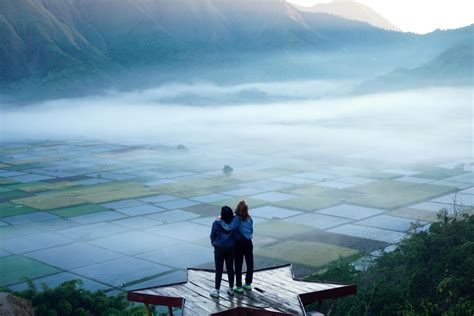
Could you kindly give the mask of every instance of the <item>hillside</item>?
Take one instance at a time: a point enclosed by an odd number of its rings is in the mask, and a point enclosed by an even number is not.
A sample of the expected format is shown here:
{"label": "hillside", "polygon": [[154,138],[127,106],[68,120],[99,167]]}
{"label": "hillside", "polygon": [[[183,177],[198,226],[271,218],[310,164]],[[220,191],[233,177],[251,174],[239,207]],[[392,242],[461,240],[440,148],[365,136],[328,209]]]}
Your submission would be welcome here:
{"label": "hillside", "polygon": [[320,3],[310,7],[299,6],[295,5],[300,11],[325,13],[353,20],[364,22],[376,27],[392,31],[401,31],[400,29],[374,10],[367,6],[352,0],[333,0],[332,2],[326,3]]}
{"label": "hillside", "polygon": [[333,311],[333,315],[472,315],[474,311],[474,284],[472,280],[474,276],[474,217],[470,209],[456,217],[448,217],[441,213],[438,221],[432,224],[428,231],[421,231],[402,241],[398,248],[391,252],[380,252],[379,256],[366,261],[367,269],[356,269],[354,264],[348,260],[342,260],[328,268],[326,272],[312,277],[317,280],[328,279],[339,282],[355,282],[358,286],[358,295],[339,300]]}
{"label": "hillside", "polygon": [[101,69],[106,65],[126,66],[160,64],[185,60],[194,60],[202,58],[202,54],[217,55],[247,51],[261,53],[271,50],[300,49],[337,49],[342,42],[324,35],[324,26],[314,22],[322,20],[326,23],[339,25],[348,30],[364,32],[367,26],[335,17],[320,16],[316,14],[303,14],[284,1],[252,0],[175,0],[120,0],[111,2],[107,0],[5,0],[0,3],[0,33],[4,42],[0,54],[0,82],[13,82],[36,76],[41,77],[57,74],[68,69],[82,70]]}
{"label": "hillside", "polygon": [[[230,67],[237,69],[233,77],[245,76],[247,80],[294,78],[304,75],[314,77],[319,74],[352,75],[365,69],[392,69],[396,66],[406,65],[405,61],[421,61],[459,42],[467,41],[473,28],[460,31],[436,32],[425,36],[389,31],[368,24],[325,13],[301,11],[283,0],[22,0],[2,0],[0,4],[0,33],[4,44],[0,48],[0,92],[14,99],[20,95],[45,98],[72,92],[78,95],[111,87],[139,87],[157,80],[192,78],[196,73],[203,74],[202,68],[220,70]],[[333,65],[354,65],[358,66],[332,71]],[[230,78],[222,74],[211,79],[216,80]],[[317,59],[316,54],[328,57]],[[371,64],[364,68],[365,61]],[[403,51],[396,51],[403,46]]]}
{"label": "hillside", "polygon": [[412,69],[398,68],[391,72],[364,83],[359,88],[360,91],[369,92],[383,90],[398,90],[422,87],[449,85],[472,85],[474,82],[473,72],[474,62],[474,47],[472,43],[464,43],[455,46],[445,51],[430,61]]}

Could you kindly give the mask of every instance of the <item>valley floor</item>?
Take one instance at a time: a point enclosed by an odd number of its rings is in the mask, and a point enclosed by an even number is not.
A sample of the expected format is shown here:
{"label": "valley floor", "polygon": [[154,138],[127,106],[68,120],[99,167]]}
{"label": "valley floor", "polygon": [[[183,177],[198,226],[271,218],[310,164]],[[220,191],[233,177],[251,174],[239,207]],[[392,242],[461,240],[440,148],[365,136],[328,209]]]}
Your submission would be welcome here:
{"label": "valley floor", "polygon": [[360,253],[371,256],[395,249],[398,242],[416,230],[428,228],[440,209],[452,210],[453,201],[465,206],[474,206],[474,159],[462,159],[431,165],[417,165],[412,168],[394,165],[389,168],[363,167],[336,162],[318,161],[273,161],[266,156],[257,156],[233,166],[234,172],[228,178],[223,174],[221,166],[190,149],[180,150],[172,146],[149,145],[134,146],[85,140],[57,141],[33,141],[0,143],[0,270],[0,285],[15,290],[27,288],[24,277],[32,279],[35,284],[54,286],[68,279],[81,279],[88,290],[102,289],[112,294],[119,291],[176,282],[185,278],[187,267],[213,267],[213,251],[209,240],[210,226],[224,204],[234,208],[239,200],[247,199],[255,225],[255,251],[257,268],[288,262],[295,263],[297,274],[302,275],[319,270],[331,261]]}

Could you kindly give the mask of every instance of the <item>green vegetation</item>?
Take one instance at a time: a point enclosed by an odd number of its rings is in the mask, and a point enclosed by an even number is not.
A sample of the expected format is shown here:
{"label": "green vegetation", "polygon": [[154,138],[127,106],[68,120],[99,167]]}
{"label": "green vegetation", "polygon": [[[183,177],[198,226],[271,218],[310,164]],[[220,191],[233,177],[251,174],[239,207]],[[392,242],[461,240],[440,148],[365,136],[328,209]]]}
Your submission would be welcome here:
{"label": "green vegetation", "polygon": [[257,235],[261,235],[265,236],[274,237],[280,239],[285,239],[295,235],[302,234],[313,230],[314,228],[310,226],[288,222],[280,220],[270,220],[255,224],[255,231]]}
{"label": "green vegetation", "polygon": [[13,166],[8,169],[12,170],[19,171],[27,170],[31,169],[40,168],[44,166],[44,164],[40,162],[33,162],[29,163],[19,164]]}
{"label": "green vegetation", "polygon": [[340,299],[334,311],[334,315],[474,315],[474,215],[458,214],[452,217],[442,214],[439,221],[432,224],[428,232],[420,232],[402,241],[399,247],[396,251],[384,254],[373,262],[365,271],[357,271],[349,260],[341,260],[333,264],[322,274],[311,277],[312,279],[336,281],[347,283],[355,283],[358,287],[358,295]]}
{"label": "green vegetation", "polygon": [[7,273],[0,273],[0,286],[4,286],[10,284],[21,282],[22,278],[35,278],[44,276],[60,272],[60,270],[35,260],[20,256],[16,255],[9,255],[11,256],[1,257],[0,260],[0,266],[2,271],[7,271]]}
{"label": "green vegetation", "polygon": [[193,189],[193,190],[178,192],[174,193],[175,197],[189,198],[206,195],[212,194],[216,191],[209,189]]}
{"label": "green vegetation", "polygon": [[334,206],[343,202],[340,198],[331,196],[323,195],[320,195],[312,197],[304,197],[282,201],[275,203],[278,206],[285,208],[289,208],[308,211],[313,211]]}
{"label": "green vegetation", "polygon": [[78,185],[72,182],[64,181],[62,182],[56,182],[52,183],[46,182],[40,182],[24,183],[20,184],[10,185],[9,188],[13,188],[19,190],[30,193],[34,193],[47,191],[52,190],[50,191],[66,189],[70,187],[76,186]]}
{"label": "green vegetation", "polygon": [[90,214],[99,212],[108,211],[108,209],[102,206],[94,204],[84,204],[86,205],[82,205],[73,207],[59,209],[50,211],[50,212],[62,217],[67,217],[65,218],[71,217]]}
{"label": "green vegetation", "polygon": [[401,175],[394,174],[382,172],[382,171],[373,170],[360,174],[359,175],[359,176],[383,180],[388,179],[393,179],[401,177]]}
{"label": "green vegetation", "polygon": [[451,177],[467,173],[467,172],[462,169],[463,168],[457,168],[451,169],[435,167],[424,167],[421,173],[414,175],[414,177],[430,179],[436,180],[440,180]]}
{"label": "green vegetation", "polygon": [[390,212],[389,215],[393,216],[398,217],[416,220],[424,221],[433,222],[437,221],[437,213],[430,211],[418,210],[407,208],[401,208]]}
{"label": "green vegetation", "polygon": [[139,183],[133,182],[120,182],[118,183],[108,183],[90,186],[74,188],[64,191],[54,192],[47,194],[24,198],[13,201],[15,203],[27,205],[31,207],[43,210],[47,210],[84,204],[88,202],[95,203],[102,203],[117,200],[153,195],[159,193],[158,188],[149,188]]}
{"label": "green vegetation", "polygon": [[142,306],[133,306],[132,303],[128,302],[124,294],[120,294],[116,296],[108,296],[102,291],[91,292],[82,288],[80,279],[79,280],[67,281],[55,288],[48,288],[45,284],[42,291],[38,291],[33,283],[29,281],[29,289],[21,292],[12,293],[21,297],[30,300],[35,310],[35,315],[40,316],[66,316],[70,315],[81,316],[107,316],[111,315],[130,316],[141,316],[145,314]]}
{"label": "green vegetation", "polygon": [[191,206],[184,208],[183,209],[183,210],[199,214],[202,216],[212,217],[216,217],[220,215],[221,210],[221,206],[210,204],[198,204],[196,205]]}
{"label": "green vegetation", "polygon": [[233,178],[243,182],[256,181],[268,179],[274,177],[280,176],[280,174],[276,174],[270,170],[247,170],[243,171],[235,171],[233,175]]}
{"label": "green vegetation", "polygon": [[180,196],[185,197],[190,197],[209,194],[216,192],[212,188],[230,185],[235,185],[237,181],[233,178],[226,178],[223,174],[223,176],[214,177],[203,179],[195,179],[182,181],[174,183],[165,184],[155,188],[157,190],[162,194],[171,194]]}
{"label": "green vegetation", "polygon": [[30,213],[38,210],[36,210],[27,206],[21,205],[16,205],[12,203],[6,202],[2,203],[0,203],[0,218],[3,217],[13,216],[18,215]]}
{"label": "green vegetation", "polygon": [[25,197],[30,195],[26,193],[18,190],[7,190],[9,191],[0,192],[0,199],[3,200],[7,200],[20,198]]}
{"label": "green vegetation", "polygon": [[292,194],[300,195],[305,196],[312,196],[321,194],[330,190],[332,189],[329,189],[331,188],[314,185],[304,185],[306,186],[302,186],[295,189],[283,190],[282,191]]}
{"label": "green vegetation", "polygon": [[8,178],[0,178],[0,185],[7,185],[16,183],[17,182],[13,180]]}
{"label": "green vegetation", "polygon": [[271,244],[271,245],[263,247],[256,251],[256,255],[268,258],[281,260],[282,261],[287,261],[290,257],[292,262],[312,267],[321,267],[341,257],[353,256],[353,255],[357,254],[357,250],[338,246],[325,244],[317,242],[288,240],[280,243]]}
{"label": "green vegetation", "polygon": [[223,169],[223,173],[224,173],[226,177],[229,177],[232,173],[234,170],[233,168],[227,165],[225,165]]}
{"label": "green vegetation", "polygon": [[402,207],[409,204],[425,201],[436,197],[445,194],[452,192],[454,188],[427,184],[417,184],[398,181],[387,180],[383,180],[368,184],[352,187],[351,190],[366,194],[368,195],[353,198],[348,201],[351,203],[371,207],[386,209],[392,209]]}

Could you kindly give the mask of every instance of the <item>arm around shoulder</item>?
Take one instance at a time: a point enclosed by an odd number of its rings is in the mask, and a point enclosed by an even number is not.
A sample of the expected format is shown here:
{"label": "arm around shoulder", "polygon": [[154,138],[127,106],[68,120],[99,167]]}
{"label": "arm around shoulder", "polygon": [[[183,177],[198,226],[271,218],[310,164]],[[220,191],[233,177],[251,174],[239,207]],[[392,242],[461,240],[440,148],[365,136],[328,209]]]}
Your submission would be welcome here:
{"label": "arm around shoulder", "polygon": [[223,229],[227,231],[231,231],[238,227],[240,222],[239,218],[236,216],[235,215],[231,223],[230,224],[224,223],[226,222],[222,220],[219,222]]}

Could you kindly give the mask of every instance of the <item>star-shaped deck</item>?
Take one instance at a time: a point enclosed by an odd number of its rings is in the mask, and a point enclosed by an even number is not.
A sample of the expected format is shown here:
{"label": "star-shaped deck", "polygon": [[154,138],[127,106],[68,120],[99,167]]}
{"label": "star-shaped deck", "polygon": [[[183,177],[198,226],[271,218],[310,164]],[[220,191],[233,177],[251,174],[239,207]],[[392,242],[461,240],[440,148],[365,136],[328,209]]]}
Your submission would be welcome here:
{"label": "star-shaped deck", "polygon": [[306,315],[305,305],[330,299],[334,300],[341,296],[352,295],[356,293],[356,285],[348,285],[332,283],[323,283],[299,280],[294,277],[291,264],[277,267],[263,269],[254,271],[253,291],[245,291],[243,295],[237,294],[230,296],[223,290],[220,299],[212,298],[209,294],[214,288],[214,270],[188,269],[187,278],[185,282],[156,287],[128,291],[128,299],[131,301],[144,303],[148,309],[147,304],[152,304],[166,306],[170,308],[175,307],[181,308],[183,315]]}

